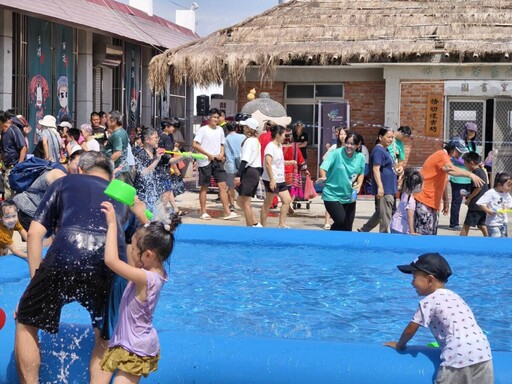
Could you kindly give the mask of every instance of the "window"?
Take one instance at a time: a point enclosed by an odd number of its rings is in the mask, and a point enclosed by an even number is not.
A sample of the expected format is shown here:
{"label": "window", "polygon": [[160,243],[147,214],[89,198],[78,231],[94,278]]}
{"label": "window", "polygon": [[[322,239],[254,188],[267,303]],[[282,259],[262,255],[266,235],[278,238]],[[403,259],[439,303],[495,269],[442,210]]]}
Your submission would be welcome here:
{"label": "window", "polygon": [[287,84],[285,94],[285,108],[288,116],[292,117],[292,123],[301,120],[305,125],[305,131],[309,137],[309,141],[308,145],[316,146],[318,139],[317,123],[318,121],[318,102],[323,101],[338,102],[343,101],[344,91],[343,84],[337,83],[335,84]]}

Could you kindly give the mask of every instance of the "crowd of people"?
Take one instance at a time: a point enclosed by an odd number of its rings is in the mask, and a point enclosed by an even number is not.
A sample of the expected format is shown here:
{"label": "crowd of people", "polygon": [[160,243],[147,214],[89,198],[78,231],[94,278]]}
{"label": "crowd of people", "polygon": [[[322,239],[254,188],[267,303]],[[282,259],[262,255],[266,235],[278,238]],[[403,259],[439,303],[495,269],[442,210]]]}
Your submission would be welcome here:
{"label": "crowd of people", "polygon": [[[27,137],[30,127],[22,116],[0,110],[1,145],[4,177],[4,198],[0,206],[0,249],[27,259],[31,278],[16,310],[15,358],[21,383],[38,383],[41,362],[38,331],[58,332],[61,308],[70,301],[78,301],[90,314],[96,340],[90,361],[91,383],[109,383],[115,371],[115,383],[135,382],[157,369],[160,349],[157,335],[151,321],[163,285],[167,279],[165,267],[174,247],[174,232],[181,221],[174,197],[183,191],[183,182],[180,178],[184,156],[173,136],[181,124],[175,118],[162,121],[161,130],[142,128],[131,140],[123,126],[123,115],[116,110],[107,114],[92,112],[89,123],[74,128],[69,120],[46,116],[38,122],[35,150],[29,155]],[[471,180],[458,190],[469,208],[460,235],[466,235],[470,226],[477,226],[485,236],[507,237],[506,210],[512,208],[510,174],[503,172],[495,174],[493,188],[488,188],[488,175],[472,142],[475,123],[467,122],[465,138],[453,137],[440,149],[428,157],[421,170],[404,174],[405,151],[402,140],[411,134],[409,127],[401,127],[396,131],[380,128],[373,151],[369,154],[361,135],[340,127],[336,132],[336,140],[323,158],[318,179],[331,231],[352,231],[358,195],[367,176],[371,181],[370,191],[375,197],[375,213],[358,231],[367,232],[379,225],[379,231],[407,234],[436,234],[439,211],[449,212],[448,177]],[[218,186],[225,220],[236,218],[235,203],[240,207],[248,227],[266,227],[268,213],[277,196],[281,200],[278,228],[288,228],[285,222],[303,175],[309,175],[306,164],[308,139],[302,123],[297,123],[294,131],[269,120],[262,123],[250,116],[238,116],[234,123],[219,124],[224,112],[214,108],[210,110],[207,123],[197,131],[191,146],[203,157],[198,158],[201,220],[212,219],[206,210],[206,194],[213,178]],[[446,261],[439,254],[424,254],[408,266],[399,266],[400,271],[414,275],[413,284],[420,294],[427,296],[421,306],[441,307],[432,295],[439,294],[465,306],[462,299],[443,287],[452,271]],[[23,191],[11,189],[9,174],[15,174],[15,167],[33,156],[48,160],[48,167]],[[134,185],[138,195],[130,208],[103,193],[113,178]],[[391,348],[402,349],[420,326],[428,326],[431,320],[418,311],[398,342],[387,343]],[[478,341],[487,353],[478,360],[486,378],[492,374],[491,354],[485,336],[478,330]],[[259,217],[254,214],[251,201],[261,186],[266,193]],[[12,239],[13,231],[18,231],[27,243],[27,254],[15,248]],[[145,209],[157,210],[157,220],[149,222]],[[440,369],[438,376],[453,377],[453,372]],[[453,358],[444,354],[449,346],[443,345],[443,359],[451,363]],[[476,365],[465,361],[456,368]],[[463,348],[465,354],[475,348],[468,346]],[[446,327],[456,321],[456,317],[448,320]],[[435,333],[436,339],[443,341],[442,335]],[[43,259],[43,246],[49,247]]]}

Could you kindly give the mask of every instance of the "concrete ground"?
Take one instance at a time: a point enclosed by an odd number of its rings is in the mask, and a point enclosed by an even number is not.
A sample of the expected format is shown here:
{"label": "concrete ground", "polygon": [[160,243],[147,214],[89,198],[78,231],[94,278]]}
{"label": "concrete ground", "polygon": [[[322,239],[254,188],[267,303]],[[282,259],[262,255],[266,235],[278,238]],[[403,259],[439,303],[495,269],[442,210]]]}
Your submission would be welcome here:
{"label": "concrete ground", "polygon": [[[240,215],[238,218],[230,220],[222,220],[222,205],[218,202],[214,202],[218,195],[215,193],[209,193],[207,197],[207,211],[213,219],[208,221],[199,219],[199,206],[198,193],[188,191],[176,198],[179,208],[190,213],[182,217],[183,223],[192,224],[206,224],[232,226],[245,226],[245,220],[243,213],[239,208],[235,211]],[[297,228],[315,230],[323,230],[325,210],[323,202],[319,196],[312,200],[310,205],[310,209],[306,209],[304,202],[301,202],[301,208],[295,210],[295,214],[291,215],[287,218],[286,224],[293,228]],[[365,223],[374,212],[374,200],[373,196],[359,196],[357,202],[356,215],[353,227],[354,231]],[[448,229],[449,225],[449,216],[445,216],[441,215],[438,230],[438,235],[451,236],[458,236],[459,233]],[[279,208],[270,211],[269,217],[267,221],[267,227],[277,227],[278,223]],[[252,202],[255,218],[259,219],[260,211],[263,201],[255,198],[253,198]],[[468,235],[473,236],[482,236],[481,231],[473,227]],[[467,206],[462,206],[460,214],[461,225],[466,215]],[[378,232],[378,227],[371,231]]]}

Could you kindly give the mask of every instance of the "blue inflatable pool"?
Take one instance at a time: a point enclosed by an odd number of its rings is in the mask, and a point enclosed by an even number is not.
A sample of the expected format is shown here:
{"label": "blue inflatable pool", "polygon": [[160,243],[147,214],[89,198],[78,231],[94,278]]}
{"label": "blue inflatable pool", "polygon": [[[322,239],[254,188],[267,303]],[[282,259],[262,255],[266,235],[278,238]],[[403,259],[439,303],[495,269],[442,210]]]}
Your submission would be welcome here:
{"label": "blue inflatable pool", "polygon": [[[439,361],[438,349],[412,345],[400,353],[379,344],[346,343],[264,337],[228,336],[163,330],[159,332],[162,350],[159,370],[141,381],[151,383],[339,383],[432,383]],[[229,242],[255,246],[272,242],[293,245],[299,243],[313,245],[331,245],[335,247],[351,247],[355,249],[397,249],[397,239],[401,240],[399,250],[413,250],[419,253],[432,249],[433,240],[437,251],[446,252],[463,248],[484,254],[490,249],[510,249],[510,239],[459,238],[455,237],[417,237],[354,233],[334,233],[322,231],[309,232],[298,230],[287,230],[285,239],[282,230],[229,227]],[[93,342],[93,334],[84,311],[83,316],[72,323],[63,323],[57,335],[41,334],[42,363],[41,372],[41,382],[88,383],[88,361]],[[0,257],[0,306],[8,315],[7,323],[0,331],[0,384],[18,383],[13,353],[14,335],[14,322],[12,315],[20,294],[25,287],[28,274],[27,262],[12,256]],[[217,240],[224,238],[228,227],[182,225],[178,233],[178,240],[190,242],[215,243],[221,248],[223,243]],[[493,351],[496,384],[512,383],[512,351]]]}

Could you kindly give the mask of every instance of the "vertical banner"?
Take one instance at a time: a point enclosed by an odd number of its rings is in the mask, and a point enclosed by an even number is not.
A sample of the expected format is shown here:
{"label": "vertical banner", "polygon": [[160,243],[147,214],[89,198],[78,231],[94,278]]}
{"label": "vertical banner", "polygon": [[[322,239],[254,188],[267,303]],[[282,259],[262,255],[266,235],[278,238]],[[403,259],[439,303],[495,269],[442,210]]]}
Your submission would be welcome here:
{"label": "vertical banner", "polygon": [[54,77],[55,79],[54,106],[53,114],[56,118],[59,123],[62,117],[66,115],[72,118],[72,111],[74,90],[74,52],[73,29],[69,27],[55,24],[55,68]]}
{"label": "vertical banner", "polygon": [[319,101],[319,116],[320,120],[318,126],[319,127],[318,132],[319,135],[318,140],[319,145],[318,149],[319,161],[319,165],[323,156],[327,150],[326,145],[331,143],[336,140],[335,128],[340,126],[345,128],[350,126],[349,106],[347,102],[323,102]]}
{"label": "vertical banner", "polygon": [[51,105],[51,97],[52,93],[50,88],[51,80],[51,24],[50,22],[29,17],[27,22],[30,27],[28,30],[28,56],[29,96],[28,121],[31,126],[36,128],[29,133],[29,141],[31,148],[39,141],[41,129],[38,123],[46,114],[52,114]]}
{"label": "vertical banner", "polygon": [[438,137],[442,135],[443,129],[443,113],[442,109],[443,101],[443,97],[440,95],[429,95],[427,101],[426,123],[426,127],[425,136],[434,136]]}
{"label": "vertical banner", "polygon": [[125,86],[126,92],[125,96],[126,104],[126,112],[127,132],[129,133],[140,125],[140,94],[141,84],[140,80],[141,62],[141,47],[137,45],[129,43],[125,43]]}

